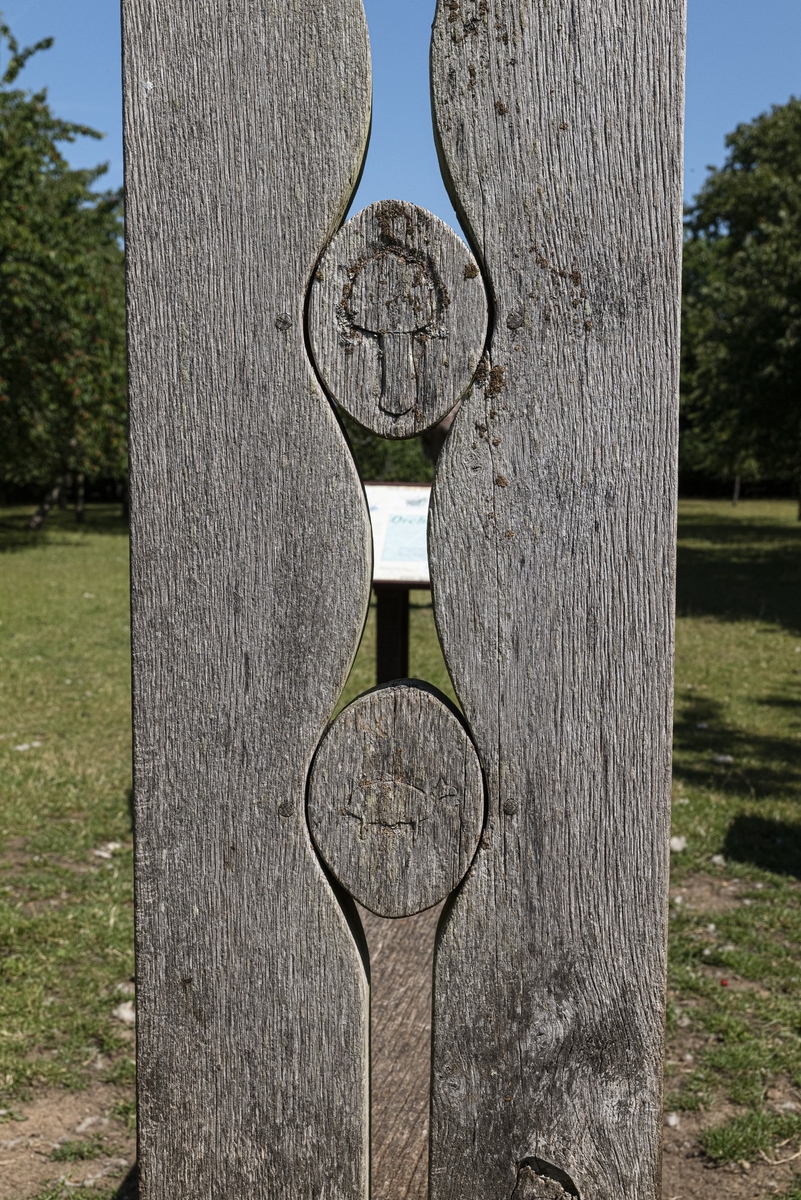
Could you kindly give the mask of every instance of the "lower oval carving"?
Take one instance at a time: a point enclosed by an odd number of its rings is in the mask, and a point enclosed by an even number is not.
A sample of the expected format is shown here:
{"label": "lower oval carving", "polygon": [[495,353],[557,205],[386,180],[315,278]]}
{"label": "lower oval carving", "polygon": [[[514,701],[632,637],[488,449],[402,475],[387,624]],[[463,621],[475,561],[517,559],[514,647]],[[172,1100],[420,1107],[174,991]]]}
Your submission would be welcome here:
{"label": "lower oval carving", "polygon": [[320,745],[311,770],[308,801],[309,826],[317,849],[334,876],[361,904],[378,915],[390,917],[408,916],[433,906],[450,893],[463,878],[475,853],[484,819],[483,778],[475,749],[456,711],[436,689],[413,681],[401,681],[375,690],[357,699],[333,722]]}

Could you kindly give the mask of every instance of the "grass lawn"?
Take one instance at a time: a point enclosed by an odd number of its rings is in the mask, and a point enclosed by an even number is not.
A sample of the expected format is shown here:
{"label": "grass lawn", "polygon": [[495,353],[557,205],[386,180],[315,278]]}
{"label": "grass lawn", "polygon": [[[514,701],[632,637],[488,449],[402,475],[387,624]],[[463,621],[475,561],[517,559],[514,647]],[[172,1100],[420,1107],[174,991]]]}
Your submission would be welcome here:
{"label": "grass lawn", "polygon": [[[801,527],[791,502],[684,502],[680,519],[673,833],[687,844],[672,856],[669,1040],[665,1103],[674,1124],[665,1132],[678,1148],[689,1129],[705,1164],[778,1162],[801,1148],[801,552]],[[106,1080],[117,1086],[116,1118],[132,1117],[132,1032],[124,1017],[133,978],[129,733],[128,535],[114,508],[89,507],[84,528],[74,526],[72,514],[56,514],[37,536],[26,533],[21,509],[0,511],[0,1144],[20,1107],[48,1087],[79,1089]],[[433,628],[429,594],[412,593],[410,672],[452,693]],[[343,701],[372,686],[375,633],[372,613]],[[64,1143],[52,1172],[98,1151],[92,1138]]]}
{"label": "grass lawn", "polygon": [[667,1105],[678,1113],[717,1107],[730,1115],[700,1135],[704,1149],[716,1162],[781,1159],[798,1149],[801,1136],[801,762],[801,527],[791,502],[747,502],[734,509],[727,503],[683,502],[680,517],[673,812],[674,834],[687,839],[687,849],[672,856],[669,1035],[670,1047],[666,1071]]}

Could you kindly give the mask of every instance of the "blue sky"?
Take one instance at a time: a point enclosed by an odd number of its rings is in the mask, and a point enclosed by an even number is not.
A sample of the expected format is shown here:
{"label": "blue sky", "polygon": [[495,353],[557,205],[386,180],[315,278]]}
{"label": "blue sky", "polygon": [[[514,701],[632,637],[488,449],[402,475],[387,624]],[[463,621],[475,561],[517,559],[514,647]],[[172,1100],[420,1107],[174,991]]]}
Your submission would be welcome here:
{"label": "blue sky", "polygon": [[[725,134],[738,124],[801,92],[801,0],[689,0],[685,192],[689,199],[703,182],[707,164],[723,162]],[[428,45],[435,0],[365,0],[373,51],[375,93],[373,139],[356,207],[384,198],[400,198],[420,203],[453,224],[457,223],[440,178],[431,134],[428,89]],[[117,0],[0,0],[3,15],[23,44],[51,34],[57,39],[54,48],[32,60],[19,82],[32,89],[47,85],[52,105],[57,115],[96,127],[108,135],[103,143],[85,141],[68,150],[72,163],[83,166],[109,160],[108,185],[117,187],[122,181],[119,15]]]}

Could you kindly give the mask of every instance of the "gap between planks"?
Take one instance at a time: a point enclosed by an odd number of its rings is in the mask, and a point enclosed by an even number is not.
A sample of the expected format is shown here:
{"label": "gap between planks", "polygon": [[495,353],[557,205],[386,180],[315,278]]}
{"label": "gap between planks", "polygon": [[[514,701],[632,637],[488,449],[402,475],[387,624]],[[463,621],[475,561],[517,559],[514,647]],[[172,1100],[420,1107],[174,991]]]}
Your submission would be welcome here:
{"label": "gap between planks", "polygon": [[442,903],[420,914],[400,919],[380,918],[358,905],[370,955],[371,987],[371,1152],[372,1200],[428,1200],[428,1169],[432,984],[435,937]]}

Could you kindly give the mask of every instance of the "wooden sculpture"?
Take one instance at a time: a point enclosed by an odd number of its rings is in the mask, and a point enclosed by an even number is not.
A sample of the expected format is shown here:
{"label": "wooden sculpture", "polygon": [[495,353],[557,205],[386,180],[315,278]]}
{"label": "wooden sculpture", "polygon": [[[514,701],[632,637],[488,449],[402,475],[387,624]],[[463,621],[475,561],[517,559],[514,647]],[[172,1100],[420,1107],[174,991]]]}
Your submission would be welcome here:
{"label": "wooden sculpture", "polygon": [[[124,0],[131,430],[140,1166],[143,1199],[362,1200],[369,1191],[369,966],[353,898],[385,916],[421,911],[447,895],[435,951],[429,1194],[432,1200],[655,1200],[659,1179],[667,895],[681,208],[683,0],[438,0],[431,59],[435,131],[446,180],[470,247],[432,215],[400,200],[376,204],[342,225],[360,174],[370,126],[370,55],[362,0]],[[436,624],[462,713],[426,685],[401,680],[359,699],[328,727],[364,627],[371,585],[370,527],[364,496],[335,408],[386,437],[411,437],[442,419],[461,400],[434,482],[429,546]]]}

